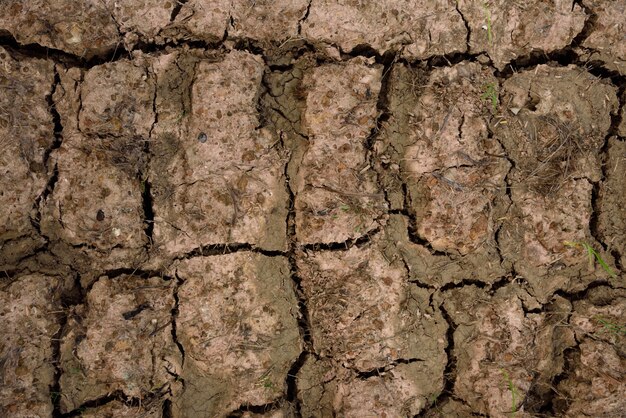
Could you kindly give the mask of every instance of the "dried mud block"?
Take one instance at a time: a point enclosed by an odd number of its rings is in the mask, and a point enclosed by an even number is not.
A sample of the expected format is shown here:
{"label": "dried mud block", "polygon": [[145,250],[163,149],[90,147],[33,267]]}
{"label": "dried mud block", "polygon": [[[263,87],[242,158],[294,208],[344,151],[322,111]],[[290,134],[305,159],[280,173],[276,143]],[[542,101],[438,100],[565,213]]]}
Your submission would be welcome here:
{"label": "dried mud block", "polygon": [[603,61],[605,66],[610,69],[615,70],[626,76],[626,41],[624,38],[624,32],[626,32],[626,3],[622,1],[585,0],[584,4],[595,15],[591,33],[583,40],[581,46],[590,49],[589,56],[584,58],[590,61],[598,60]]}
{"label": "dried mud block", "polygon": [[345,52],[349,52],[358,47],[371,47],[380,54],[395,49],[403,48],[403,55],[410,59],[426,59],[434,55],[451,54],[457,52],[466,52],[467,46],[465,41],[467,33],[462,17],[456,10],[454,2],[445,1],[403,0],[386,0],[374,2],[362,1],[339,1],[325,0],[311,3],[308,16],[302,23],[302,35],[311,42],[322,42],[339,46]]}
{"label": "dried mud block", "polygon": [[258,40],[276,42],[298,36],[299,23],[306,13],[309,2],[308,0],[286,0],[278,2],[272,1],[258,1],[250,2],[246,0],[237,0],[232,2],[231,21],[228,33],[229,37],[245,37]]}
{"label": "dried mud block", "polygon": [[181,31],[189,36],[211,42],[217,42],[223,39],[229,26],[231,14],[232,0],[218,0],[208,3],[203,0],[191,0],[183,2],[178,14],[174,18],[173,24],[177,30]]}
{"label": "dried mud block", "polygon": [[567,378],[560,382],[557,389],[564,398],[557,401],[557,406],[562,406],[564,416],[586,416],[589,411],[593,411],[593,415],[611,418],[617,418],[622,417],[626,408],[626,385],[623,380],[626,372],[626,362],[623,355],[624,345],[619,348],[612,344],[602,341],[596,341],[592,339],[587,339],[579,345],[579,352],[575,353],[569,373]]}
{"label": "dried mud block", "polygon": [[408,268],[410,280],[428,286],[439,288],[450,283],[459,283],[465,280],[474,280],[492,284],[507,274],[506,266],[501,265],[498,255],[494,249],[480,254],[473,253],[471,257],[457,256],[434,251],[414,238],[409,232],[412,228],[410,220],[407,216],[399,214],[392,214],[384,229],[389,241],[384,244],[386,258],[400,257]]}
{"label": "dried mud block", "polygon": [[601,183],[598,197],[598,229],[602,239],[608,246],[608,250],[612,252],[616,250],[620,257],[621,265],[626,267],[626,236],[623,231],[626,231],[626,215],[623,198],[626,194],[626,161],[624,157],[626,154],[626,143],[615,138],[610,138],[608,146],[606,168],[606,179]]}
{"label": "dried mud block", "polygon": [[134,62],[124,60],[94,67],[87,71],[59,68],[58,72],[60,81],[53,98],[63,129],[61,146],[51,154],[51,161],[55,165],[56,181],[54,187],[42,205],[42,231],[52,242],[52,251],[65,262],[85,272],[94,268],[118,268],[138,265],[145,253],[145,247],[148,241],[142,195],[146,186],[147,156],[145,149],[155,118],[153,107],[155,92],[155,81],[142,55],[138,54]]}
{"label": "dried mud block", "polygon": [[119,401],[115,400],[100,406],[83,408],[82,408],[79,416],[82,418],[117,418],[121,417],[128,418],[161,418],[167,416],[163,414],[163,406],[158,402],[154,402],[150,400],[145,400],[141,402],[139,406],[129,405]]}
{"label": "dried mud block", "polygon": [[[560,288],[580,289],[595,276],[584,272],[586,264],[584,253],[566,246],[565,241],[586,243],[599,249],[590,231],[590,221],[593,211],[591,200],[593,184],[602,178],[600,152],[611,123],[611,116],[618,108],[615,88],[577,68],[552,68],[541,65],[534,70],[516,74],[504,83],[501,99],[506,108],[494,129],[494,134],[503,144],[515,167],[509,176],[513,205],[506,217],[499,235],[503,257],[515,265],[516,271],[531,284],[535,296],[544,302],[551,293]],[[585,280],[572,280],[583,274]],[[594,274],[604,275],[601,269]]]}
{"label": "dried mud block", "polygon": [[55,162],[58,172],[58,179],[53,192],[46,200],[42,213],[41,228],[42,232],[53,241],[76,248],[80,247],[94,256],[94,262],[111,266],[124,265],[139,256],[147,240],[144,230],[141,182],[135,177],[131,177],[127,172],[111,163],[105,150],[88,152],[64,144],[55,154]]}
{"label": "dried mud block", "polygon": [[[454,66],[434,70],[413,107],[403,110],[409,113],[408,123],[413,128],[406,132],[406,138],[396,139],[404,144],[403,156],[392,156],[400,170],[400,174],[408,188],[408,209],[415,219],[415,233],[435,250],[449,253],[479,257],[493,250],[495,246],[495,233],[498,223],[507,206],[505,178],[510,168],[508,161],[502,157],[503,151],[499,143],[490,137],[487,122],[490,108],[484,99],[485,89],[497,89],[497,81],[489,70],[481,68],[479,64],[465,62]],[[389,139],[392,149],[396,140],[392,135]],[[495,255],[494,264],[499,264]]]}
{"label": "dried mud block", "polygon": [[423,410],[442,388],[442,380],[430,380],[423,375],[432,372],[419,361],[394,365],[371,376],[361,376],[332,361],[326,360],[317,360],[313,357],[309,357],[298,374],[299,397],[303,416],[321,418],[331,416],[351,417],[355,418],[366,417],[400,417],[415,416]]}
{"label": "dried mud block", "polygon": [[85,134],[101,136],[135,136],[147,138],[155,121],[155,115],[153,109],[153,103],[155,95],[155,83],[153,77],[142,63],[140,57],[134,61],[119,61],[94,67],[85,73],[81,89],[81,101],[82,105],[79,116],[79,130]]}
{"label": "dried mud block", "polygon": [[[576,333],[578,340],[591,339],[598,341],[603,341],[612,346],[619,352],[624,353],[626,349],[626,325],[623,321],[626,317],[626,289],[614,289],[607,287],[598,287],[588,290],[586,299],[574,302],[574,310],[569,321]],[[619,372],[623,375],[626,371],[622,368]]]}
{"label": "dried mud block", "polygon": [[82,57],[87,59],[113,51],[117,44],[121,41],[116,23],[113,17],[102,2],[92,0],[88,1],[62,0],[43,2],[36,0],[8,0],[3,2],[3,12],[0,16],[0,31],[8,31],[20,44],[38,44],[42,46],[56,49]]}
{"label": "dried mud block", "polygon": [[[589,225],[593,210],[591,203],[592,184],[585,179],[568,181],[557,190],[548,196],[532,191],[521,190],[517,188],[512,189],[511,195],[514,205],[509,213],[500,234],[501,251],[504,258],[511,260],[516,270],[533,288],[532,293],[544,302],[554,291],[574,285],[580,286],[582,283],[572,283],[572,278],[578,278],[579,273],[585,275],[585,271],[589,267],[585,252],[566,243],[587,243],[593,246],[595,241],[589,229]],[[586,280],[594,279],[593,275]],[[591,275],[593,270],[586,272]],[[601,269],[597,274],[602,275]]]}
{"label": "dried mud block", "polygon": [[601,176],[600,151],[611,125],[611,115],[616,113],[619,106],[615,87],[608,83],[575,66],[555,68],[540,64],[535,69],[517,73],[503,83],[501,95],[502,110],[499,122],[494,129],[494,135],[500,139],[517,168],[512,174],[512,179],[547,195],[557,190],[563,180],[572,177],[586,177],[592,181],[599,181]]}
{"label": "dried mud block", "polygon": [[47,163],[48,153],[54,142],[54,126],[48,100],[51,93],[54,79],[54,67],[50,61],[28,59],[14,60],[5,49],[0,47],[0,113],[0,208],[0,268],[10,269],[13,264],[42,245],[44,240],[37,233],[38,224],[36,203],[46,187],[49,177],[53,174],[47,172]]}
{"label": "dried mud block", "polygon": [[0,414],[5,417],[27,418],[32,417],[52,417],[53,406],[51,400],[60,395],[50,392],[54,382],[55,367],[54,362],[53,341],[61,327],[60,323],[61,309],[59,299],[62,279],[36,274],[19,277],[0,291],[0,331],[3,337],[0,343],[0,377],[2,381],[0,388]]}
{"label": "dried mud block", "polygon": [[153,186],[155,222],[154,229],[154,245],[168,256],[188,252],[196,248],[213,244],[246,243],[268,250],[286,250],[286,224],[288,199],[284,175],[286,159],[276,149],[276,139],[265,128],[259,128],[260,123],[256,106],[263,72],[263,62],[259,57],[243,52],[228,53],[220,62],[201,61],[196,66],[190,101],[191,115],[177,115],[185,120],[185,128],[178,132],[172,120],[157,127],[150,176]]}
{"label": "dried mud block", "polygon": [[263,42],[278,42],[292,38],[298,37],[299,25],[307,10],[308,0],[290,0],[278,2],[268,1],[258,1],[250,2],[245,0],[227,1],[213,1],[209,4],[201,0],[193,0],[183,3],[171,26],[163,32],[175,36],[181,32],[189,36],[211,42],[218,42],[224,40],[227,33],[228,37],[245,38]]}
{"label": "dried mud block", "polygon": [[367,141],[371,131],[376,125],[377,110],[376,103],[381,87],[382,66],[370,67],[365,60],[355,59],[344,65],[335,64],[319,66],[305,75],[302,88],[306,91],[306,110],[303,116],[303,125],[308,134],[309,142],[293,183],[296,213],[296,229],[299,241],[304,244],[341,242],[359,237],[378,227],[385,208],[384,194],[377,183],[376,174],[371,168],[368,159]]}
{"label": "dried mud block", "polygon": [[483,2],[471,0],[458,0],[457,6],[468,25],[470,31],[469,42],[469,53],[487,52],[495,67],[502,71],[509,62],[520,57],[524,57],[534,52],[548,53],[568,46],[583,29],[587,17],[582,7],[569,0],[560,0],[550,1],[534,0],[523,2],[513,2],[506,0],[491,0]]}
{"label": "dried mud block", "polygon": [[138,0],[130,2],[121,2],[114,0],[103,0],[102,2],[115,20],[120,33],[125,35],[125,42],[134,41],[139,38],[143,38],[144,42],[152,42],[159,33],[170,24],[170,19],[174,10],[179,3],[175,0]]}
{"label": "dried mud block", "polygon": [[576,343],[571,328],[555,326],[567,320],[571,306],[567,300],[560,298],[547,308],[548,314],[525,314],[526,300],[533,300],[526,292],[514,286],[509,286],[499,289],[494,296],[489,296],[487,292],[474,286],[465,286],[436,297],[443,302],[443,307],[455,325],[453,353],[457,370],[454,385],[454,394],[470,406],[473,412],[495,417],[508,417],[514,412],[519,416],[532,416],[527,409],[539,410],[542,405],[536,405],[532,394],[550,391],[552,379],[562,371],[564,363],[563,352]]}
{"label": "dried mud block", "polygon": [[297,261],[311,324],[311,333],[316,353],[320,356],[333,358],[348,367],[364,372],[409,359],[418,359],[430,368],[430,375],[424,379],[440,380],[445,360],[444,345],[445,323],[438,312],[433,312],[428,303],[429,296],[425,290],[416,288],[408,282],[406,269],[401,262],[389,263],[382,252],[372,247],[359,248],[353,247],[345,252],[323,251],[301,255]]}
{"label": "dried mud block", "polygon": [[182,376],[185,382],[185,393],[173,404],[182,417],[209,416],[224,416],[244,405],[260,405],[273,402],[282,396],[288,371],[300,354],[302,347],[297,320],[297,302],[291,282],[288,259],[281,257],[270,257],[252,252],[240,252],[232,254],[208,257],[197,257],[181,261],[176,268],[176,275],[185,282],[178,290],[179,314],[177,321],[178,340],[185,351],[185,362]]}
{"label": "dried mud block", "polygon": [[158,393],[165,393],[180,371],[181,355],[172,337],[172,310],[175,306],[172,283],[156,277],[148,279],[124,275],[114,279],[102,277],[95,283],[87,295],[86,303],[72,309],[61,344],[61,412],[73,411],[84,403],[120,391],[124,397],[138,401]]}

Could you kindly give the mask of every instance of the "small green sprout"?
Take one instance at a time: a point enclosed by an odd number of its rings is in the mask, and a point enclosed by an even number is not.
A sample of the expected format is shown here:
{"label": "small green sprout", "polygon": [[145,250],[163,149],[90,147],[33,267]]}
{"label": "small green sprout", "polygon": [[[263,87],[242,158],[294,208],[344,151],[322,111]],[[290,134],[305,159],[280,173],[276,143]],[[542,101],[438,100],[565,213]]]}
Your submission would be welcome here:
{"label": "small green sprout", "polygon": [[602,325],[604,331],[616,336],[626,335],[626,326],[617,324],[617,323],[608,320],[601,316],[595,316],[594,319]]}
{"label": "small green sprout", "polygon": [[50,397],[51,401],[53,404],[57,402],[56,401],[60,399],[61,395],[61,393],[59,392],[50,392]]}
{"label": "small green sprout", "polygon": [[594,259],[611,277],[615,278],[618,276],[611,269],[608,265],[602,258],[598,252],[593,249],[590,245],[584,242],[580,242],[564,241],[564,245],[573,248],[583,248],[587,252],[589,263],[590,270],[592,270],[594,266]]}
{"label": "small green sprout", "polygon": [[435,405],[440,395],[440,393],[433,393],[429,398],[430,405],[431,407]]}
{"label": "small green sprout", "polygon": [[257,385],[267,390],[271,390],[275,388],[275,385],[271,377],[271,373],[273,366],[268,369],[258,378]]}
{"label": "small green sprout", "polygon": [[346,212],[350,210],[350,206],[343,204],[344,205],[340,205],[339,207],[342,211]]}
{"label": "small green sprout", "polygon": [[272,381],[269,376],[264,376],[260,381],[260,386],[261,386],[265,389],[269,390],[274,388],[274,384]]}
{"label": "small green sprout", "polygon": [[507,372],[503,369],[501,369],[501,371],[504,377],[507,384],[508,384],[508,388],[511,393],[512,400],[512,404],[511,411],[512,417],[515,417],[517,410],[517,402],[518,394],[517,389],[515,385]]}
{"label": "small green sprout", "polygon": [[487,34],[488,38],[489,46],[493,46],[492,22],[491,17],[491,13],[486,3],[484,1],[483,4],[483,10],[485,15],[486,23]]}
{"label": "small green sprout", "polygon": [[490,83],[485,85],[483,89],[484,91],[480,98],[483,100],[488,100],[491,102],[492,110],[495,115],[496,111],[497,113],[499,97],[496,83]]}

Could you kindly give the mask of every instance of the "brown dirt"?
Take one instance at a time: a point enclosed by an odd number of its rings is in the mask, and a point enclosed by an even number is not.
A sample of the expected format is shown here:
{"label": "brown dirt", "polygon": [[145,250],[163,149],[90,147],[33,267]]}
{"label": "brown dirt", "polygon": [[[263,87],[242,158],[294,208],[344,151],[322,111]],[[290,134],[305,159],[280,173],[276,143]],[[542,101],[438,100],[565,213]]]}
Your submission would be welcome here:
{"label": "brown dirt", "polygon": [[49,2],[5,0],[0,18],[0,327],[0,415],[4,417],[467,417],[622,416],[626,406],[626,286],[622,270],[626,264],[626,143],[626,1],[523,1],[416,0],[350,1],[61,1]]}

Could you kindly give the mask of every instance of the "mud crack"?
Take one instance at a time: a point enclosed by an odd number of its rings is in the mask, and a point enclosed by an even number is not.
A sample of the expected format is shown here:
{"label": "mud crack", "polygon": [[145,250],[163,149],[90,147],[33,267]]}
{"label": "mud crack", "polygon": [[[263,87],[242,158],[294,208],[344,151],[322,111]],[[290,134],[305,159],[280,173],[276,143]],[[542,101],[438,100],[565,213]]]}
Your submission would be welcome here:
{"label": "mud crack", "polygon": [[410,364],[418,362],[424,362],[424,359],[412,358],[407,359],[398,359],[394,360],[387,364],[381,367],[374,368],[370,370],[363,371],[356,369],[350,369],[355,371],[358,379],[365,380],[371,378],[371,377],[382,376],[387,372],[394,369],[397,365],[402,364]]}
{"label": "mud crack", "polygon": [[46,97],[46,100],[53,124],[53,141],[50,147],[46,149],[43,155],[43,164],[48,173],[52,172],[41,194],[36,199],[33,205],[33,210],[36,214],[30,218],[32,225],[40,236],[44,238],[47,246],[49,238],[43,235],[40,228],[41,218],[41,207],[48,197],[54,191],[59,175],[57,164],[50,170],[50,157],[53,151],[61,147],[63,140],[63,128],[60,115],[56,107],[54,96],[61,84],[60,76],[55,65],[54,70],[54,77],[50,92]]}
{"label": "mud crack", "polygon": [[322,243],[313,243],[301,245],[298,248],[309,251],[346,251],[353,247],[360,248],[370,243],[375,236],[382,232],[382,227],[378,227],[357,238],[353,238],[342,242]]}
{"label": "mud crack", "polygon": [[285,402],[285,398],[280,398],[272,402],[266,404],[258,405],[246,404],[241,406],[236,410],[226,414],[226,418],[238,418],[243,417],[246,413],[259,414],[265,414],[272,411],[276,410],[282,407]]}
{"label": "mud crack", "polygon": [[63,308],[59,320],[59,329],[53,336],[51,340],[52,355],[54,370],[53,384],[51,385],[49,390],[53,407],[52,418],[64,417],[69,414],[61,414],[61,398],[62,394],[61,385],[61,378],[63,374],[63,370],[61,366],[61,346],[66,329],[68,325],[69,313],[69,309],[73,306],[81,304],[85,302],[86,291],[82,287],[80,274],[73,272],[74,276],[73,287],[66,293],[61,296],[61,305]]}
{"label": "mud crack", "polygon": [[469,24],[464,15],[459,8],[458,1],[455,4],[455,8],[457,12],[460,16],[464,24],[466,31],[466,51],[468,54],[470,50],[471,28]]}
{"label": "mud crack", "polygon": [[[171,311],[171,332],[172,338],[179,351],[181,355],[181,368],[183,368],[185,363],[185,351],[183,346],[181,342],[179,341],[177,331],[177,319],[180,313],[179,308],[179,290],[181,285],[184,284],[184,280],[176,275],[176,284],[173,292],[173,296],[175,304]],[[185,381],[182,377],[178,375],[174,375],[175,378],[181,382],[184,390],[185,386]],[[171,371],[170,374],[174,374]]]}
{"label": "mud crack", "polygon": [[269,257],[286,256],[289,254],[283,251],[266,250],[253,245],[249,243],[231,243],[229,244],[214,244],[204,245],[178,256],[173,260],[182,260],[197,257],[204,257],[217,256],[240,252],[252,252],[261,254]]}
{"label": "mud crack", "polygon": [[298,397],[299,392],[298,383],[298,373],[305,363],[311,353],[314,353],[314,345],[311,330],[310,316],[305,295],[302,286],[301,279],[298,274],[298,268],[296,260],[296,250],[297,246],[295,212],[295,195],[290,184],[290,179],[288,171],[289,163],[285,164],[285,172],[286,186],[289,197],[289,208],[287,218],[287,233],[289,241],[289,247],[288,258],[291,272],[291,276],[298,304],[298,316],[297,320],[301,339],[304,343],[304,348],[296,360],[291,366],[287,374],[285,383],[286,389],[286,400],[294,405],[294,413],[296,417],[302,417],[300,401]]}
{"label": "mud crack", "polygon": [[137,398],[128,396],[121,390],[118,390],[104,396],[94,399],[85,402],[75,409],[66,413],[53,414],[53,418],[71,418],[81,416],[86,409],[99,407],[115,401],[118,401],[128,406],[139,408],[148,406],[153,402],[158,401],[160,397],[167,393],[166,387],[162,387],[141,398]]}
{"label": "mud crack", "polygon": [[300,37],[302,30],[302,26],[309,16],[310,11],[313,0],[309,0],[305,11],[302,17],[298,22],[297,29],[297,33]]}
{"label": "mud crack", "polygon": [[156,74],[152,74],[155,84],[152,105],[152,110],[154,114],[154,119],[149,131],[148,137],[144,142],[143,152],[146,156],[145,171],[139,173],[142,183],[142,205],[144,221],[144,230],[147,240],[147,249],[149,250],[153,242],[154,220],[155,214],[153,197],[151,191],[152,185],[148,175],[152,154],[150,144],[152,140],[152,136],[155,126],[158,124],[159,118],[157,107],[157,88],[158,82]]}

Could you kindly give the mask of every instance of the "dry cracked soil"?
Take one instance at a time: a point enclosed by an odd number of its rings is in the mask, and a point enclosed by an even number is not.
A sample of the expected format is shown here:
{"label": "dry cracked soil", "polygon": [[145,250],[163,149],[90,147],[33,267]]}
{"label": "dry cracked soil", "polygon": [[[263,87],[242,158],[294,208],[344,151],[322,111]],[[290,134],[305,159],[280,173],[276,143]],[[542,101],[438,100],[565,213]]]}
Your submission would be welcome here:
{"label": "dry cracked soil", "polygon": [[0,335],[0,417],[134,417],[624,417],[626,401],[626,157],[626,0],[280,0],[54,0],[0,0]]}

